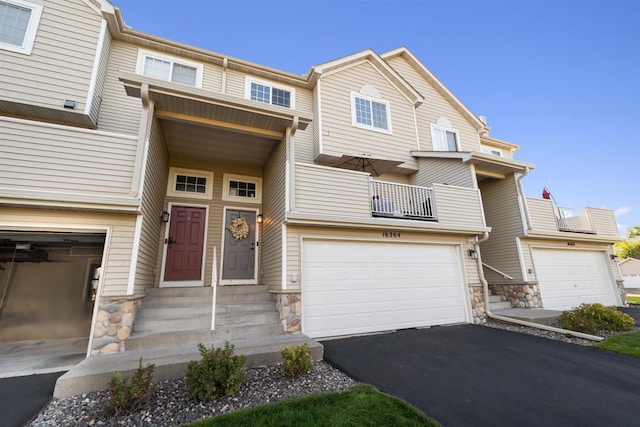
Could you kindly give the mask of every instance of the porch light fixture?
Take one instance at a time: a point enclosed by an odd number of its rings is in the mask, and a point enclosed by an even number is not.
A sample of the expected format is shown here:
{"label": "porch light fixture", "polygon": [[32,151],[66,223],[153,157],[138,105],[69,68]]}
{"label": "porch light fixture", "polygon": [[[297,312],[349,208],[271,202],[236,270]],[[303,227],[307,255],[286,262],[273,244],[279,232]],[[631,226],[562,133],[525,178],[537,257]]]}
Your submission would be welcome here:
{"label": "porch light fixture", "polygon": [[469,248],[468,253],[469,257],[472,259],[478,259],[478,254],[476,250],[470,249]]}
{"label": "porch light fixture", "polygon": [[161,213],[161,220],[163,223],[167,223],[169,221],[170,213],[167,211],[163,210]]}
{"label": "porch light fixture", "polygon": [[610,256],[611,260],[613,260],[617,262],[618,262],[619,258],[616,254],[611,254]]}
{"label": "porch light fixture", "polygon": [[76,107],[76,101],[74,100],[65,100],[63,107],[69,109],[75,109]]}
{"label": "porch light fixture", "polygon": [[257,215],[257,223],[262,223],[263,221],[263,213],[262,215],[261,213]]}

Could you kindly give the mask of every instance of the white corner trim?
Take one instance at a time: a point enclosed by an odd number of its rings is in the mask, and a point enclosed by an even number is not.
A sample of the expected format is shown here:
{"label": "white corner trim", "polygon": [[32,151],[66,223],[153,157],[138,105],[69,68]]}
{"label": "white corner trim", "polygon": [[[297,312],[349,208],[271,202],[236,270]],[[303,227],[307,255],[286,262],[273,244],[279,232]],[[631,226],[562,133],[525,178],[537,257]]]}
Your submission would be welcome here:
{"label": "white corner trim", "polygon": [[143,215],[137,215],[136,222],[131,257],[130,267],[127,288],[127,295],[133,295],[135,288],[135,280],[136,276],[137,264],[139,256],[140,240],[141,240],[142,228],[144,217]]}
{"label": "white corner trim", "polygon": [[286,224],[281,224],[281,235],[282,255],[281,253],[282,259],[282,282],[281,286],[282,290],[287,290],[287,233]]}
{"label": "white corner trim", "polygon": [[98,42],[97,42],[95,54],[90,83],[89,82],[88,95],[86,101],[84,113],[86,115],[90,115],[92,105],[95,94],[97,80],[100,62],[102,58],[104,43],[107,27],[107,21],[103,18],[101,21],[101,25]]}

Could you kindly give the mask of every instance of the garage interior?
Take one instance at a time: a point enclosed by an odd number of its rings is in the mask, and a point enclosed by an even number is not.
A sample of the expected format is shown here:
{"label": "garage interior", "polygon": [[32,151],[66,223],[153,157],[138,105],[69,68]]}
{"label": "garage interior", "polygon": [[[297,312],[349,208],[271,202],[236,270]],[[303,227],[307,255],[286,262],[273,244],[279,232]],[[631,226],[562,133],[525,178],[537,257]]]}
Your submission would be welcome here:
{"label": "garage interior", "polygon": [[2,371],[7,372],[19,367],[10,365],[21,359],[23,367],[27,362],[35,370],[44,368],[52,363],[52,359],[61,362],[81,355],[80,361],[86,354],[105,241],[105,233],[49,232],[0,231],[0,352]]}

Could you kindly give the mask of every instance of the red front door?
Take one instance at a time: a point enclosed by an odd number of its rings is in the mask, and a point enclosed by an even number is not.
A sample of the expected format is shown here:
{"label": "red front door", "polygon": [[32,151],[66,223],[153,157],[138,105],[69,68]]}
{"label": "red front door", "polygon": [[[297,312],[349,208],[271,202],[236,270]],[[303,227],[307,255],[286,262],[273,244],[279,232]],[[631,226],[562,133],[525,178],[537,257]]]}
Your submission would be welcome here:
{"label": "red front door", "polygon": [[167,249],[165,268],[164,281],[197,281],[202,280],[202,268],[206,209],[193,207],[173,206],[171,210],[170,218],[169,235],[167,241]]}

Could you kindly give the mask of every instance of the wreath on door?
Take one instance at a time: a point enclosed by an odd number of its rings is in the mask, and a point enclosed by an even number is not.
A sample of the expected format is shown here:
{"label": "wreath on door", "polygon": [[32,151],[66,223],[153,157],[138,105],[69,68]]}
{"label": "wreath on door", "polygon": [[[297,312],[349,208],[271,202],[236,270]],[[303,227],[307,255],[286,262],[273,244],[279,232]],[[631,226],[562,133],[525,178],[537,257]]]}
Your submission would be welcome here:
{"label": "wreath on door", "polygon": [[236,241],[247,238],[249,231],[249,226],[244,218],[235,218],[232,222],[228,227],[232,235]]}

